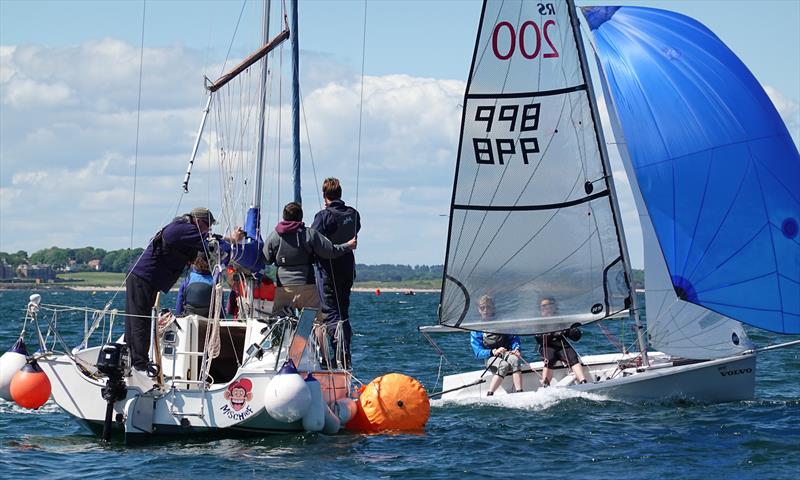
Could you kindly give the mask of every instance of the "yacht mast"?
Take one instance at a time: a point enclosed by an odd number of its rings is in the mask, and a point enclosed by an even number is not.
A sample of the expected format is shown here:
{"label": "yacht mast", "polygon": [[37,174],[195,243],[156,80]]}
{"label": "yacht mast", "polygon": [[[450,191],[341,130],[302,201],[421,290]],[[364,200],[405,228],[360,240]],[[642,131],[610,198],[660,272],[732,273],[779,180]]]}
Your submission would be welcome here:
{"label": "yacht mast", "polygon": [[298,28],[298,0],[291,0],[291,9],[292,23],[290,28],[291,32],[292,54],[292,111],[293,133],[293,171],[294,201],[302,205],[301,192],[301,183],[300,170],[301,162],[300,145],[299,78],[299,51]]}
{"label": "yacht mast", "polygon": [[[255,171],[255,184],[253,201],[252,206],[260,211],[261,206],[262,188],[262,178],[265,143],[265,119],[266,103],[268,64],[268,57],[264,56],[262,64],[260,87],[260,100],[258,140],[256,170]],[[263,44],[269,43],[269,30],[270,0],[264,0],[263,17],[262,36]]]}

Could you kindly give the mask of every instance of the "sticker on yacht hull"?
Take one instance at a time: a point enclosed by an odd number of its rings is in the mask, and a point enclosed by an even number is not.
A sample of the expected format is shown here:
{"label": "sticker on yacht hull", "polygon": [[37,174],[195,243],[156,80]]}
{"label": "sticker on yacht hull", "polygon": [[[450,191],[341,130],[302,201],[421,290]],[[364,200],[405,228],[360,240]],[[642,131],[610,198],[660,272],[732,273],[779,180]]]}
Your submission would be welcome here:
{"label": "sticker on yacht hull", "polygon": [[243,378],[230,384],[224,393],[224,398],[229,402],[220,406],[220,412],[228,418],[232,420],[240,421],[250,416],[254,412],[248,403],[253,399],[252,388],[252,383],[250,379]]}

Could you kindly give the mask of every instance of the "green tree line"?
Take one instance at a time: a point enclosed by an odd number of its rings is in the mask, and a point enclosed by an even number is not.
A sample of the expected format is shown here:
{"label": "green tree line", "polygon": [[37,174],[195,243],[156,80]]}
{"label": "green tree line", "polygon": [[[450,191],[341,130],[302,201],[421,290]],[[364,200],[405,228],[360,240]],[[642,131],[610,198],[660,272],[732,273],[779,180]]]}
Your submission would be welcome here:
{"label": "green tree line", "polygon": [[[142,248],[107,251],[100,248],[88,247],[73,249],[67,248],[50,247],[35,252],[29,256],[26,251],[19,251],[15,253],[0,252],[0,262],[4,262],[15,268],[21,264],[47,264],[57,269],[62,269],[68,266],[71,260],[75,262],[72,271],[90,270],[86,263],[92,260],[100,260],[100,270],[108,272],[126,272],[133,263],[142,254]],[[399,282],[419,280],[441,280],[443,276],[443,265],[416,265],[384,264],[373,265],[359,264],[356,267],[356,280],[360,282]],[[643,270],[633,270],[633,283],[635,288],[644,288]]]}
{"label": "green tree line", "polygon": [[[130,266],[143,252],[142,248],[107,251],[101,248],[87,247],[74,249],[68,248],[51,247],[36,251],[30,255],[26,252],[21,250],[15,253],[0,252],[0,262],[4,262],[14,268],[23,264],[45,264],[57,269],[63,269],[70,266],[73,271],[92,270],[87,264],[90,260],[100,260],[100,270],[108,272],[126,272]],[[74,266],[69,264],[74,261]]]}

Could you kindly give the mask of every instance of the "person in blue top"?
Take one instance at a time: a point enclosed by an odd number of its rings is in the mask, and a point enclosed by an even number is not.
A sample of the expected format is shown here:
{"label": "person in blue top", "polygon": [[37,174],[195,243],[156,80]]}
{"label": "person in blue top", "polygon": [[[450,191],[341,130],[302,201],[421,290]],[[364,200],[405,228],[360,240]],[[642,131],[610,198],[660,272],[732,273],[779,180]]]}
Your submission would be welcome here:
{"label": "person in blue top", "polygon": [[[492,396],[507,375],[511,372],[515,392],[523,392],[522,378],[521,374],[523,363],[520,353],[520,338],[516,335],[507,335],[476,331],[471,333],[470,343],[476,358],[485,360],[486,365],[493,370],[494,374],[490,382],[487,396]],[[496,309],[493,297],[486,295],[479,297],[478,306],[482,321],[486,322],[494,319]]]}
{"label": "person in blue top", "polygon": [[176,315],[195,314],[208,318],[213,288],[213,280],[205,252],[198,252],[197,256],[188,274],[179,288],[177,295],[175,313]]}
{"label": "person in blue top", "polygon": [[[208,248],[207,234],[212,224],[217,223],[208,208],[195,208],[189,213],[176,218],[157,232],[141,256],[131,269],[126,279],[126,305],[125,340],[130,352],[131,363],[135,370],[144,372],[148,370],[151,328],[151,313],[158,291],[166,292],[173,286],[187,266],[196,259],[198,252],[206,252]],[[240,228],[236,228],[230,237],[230,241],[239,242],[245,238],[245,232]],[[230,244],[224,239],[219,242],[223,251],[230,251]]]}

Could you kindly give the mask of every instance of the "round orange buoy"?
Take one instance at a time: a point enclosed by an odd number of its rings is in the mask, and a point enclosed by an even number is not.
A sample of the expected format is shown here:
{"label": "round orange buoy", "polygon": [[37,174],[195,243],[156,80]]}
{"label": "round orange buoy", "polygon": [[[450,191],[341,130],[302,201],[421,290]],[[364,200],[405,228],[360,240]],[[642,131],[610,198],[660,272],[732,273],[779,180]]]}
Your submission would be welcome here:
{"label": "round orange buoy", "polygon": [[361,394],[357,403],[357,411],[353,418],[346,426],[348,430],[366,432],[376,432],[388,430],[414,431],[423,429],[430,415],[430,404],[426,390],[416,379],[399,373],[392,373],[377,378],[368,384]]}
{"label": "round orange buoy", "polygon": [[46,374],[44,373],[35,360],[31,360],[15,374],[10,385],[10,392],[12,397],[17,404],[25,408],[37,409],[46,403],[50,396],[51,392],[51,384]]}
{"label": "round orange buoy", "polygon": [[380,296],[381,295],[381,291],[380,288],[377,288],[375,292],[376,296]]}

